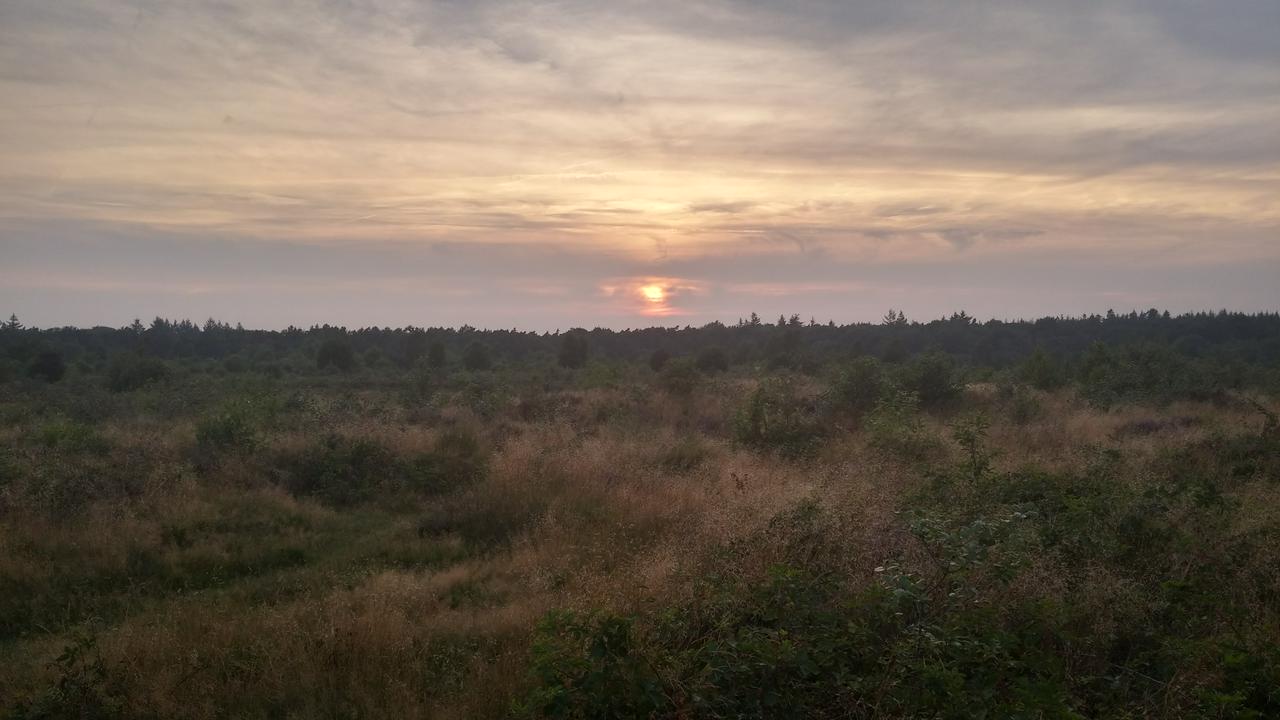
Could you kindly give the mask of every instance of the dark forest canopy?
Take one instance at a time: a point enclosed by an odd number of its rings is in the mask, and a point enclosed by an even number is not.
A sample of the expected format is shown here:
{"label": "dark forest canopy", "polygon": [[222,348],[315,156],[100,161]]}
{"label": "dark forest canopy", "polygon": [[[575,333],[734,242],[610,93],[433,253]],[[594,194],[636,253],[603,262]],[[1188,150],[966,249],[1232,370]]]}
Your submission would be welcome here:
{"label": "dark forest canopy", "polygon": [[1154,344],[1182,356],[1272,366],[1280,362],[1280,313],[1214,312],[1174,315],[1154,310],[1079,317],[1048,317],[1030,321],[978,321],[963,312],[928,322],[911,321],[891,310],[882,322],[839,325],[802,321],[799,315],[764,323],[754,316],[731,326],[716,322],[699,327],[657,327],[619,331],[603,329],[549,333],[463,328],[347,328],[324,325],[275,331],[251,330],[211,320],[201,324],[157,318],[148,325],[138,321],[124,327],[27,329],[16,317],[0,326],[0,349],[9,361],[27,364],[41,352],[58,351],[68,361],[98,366],[122,351],[162,359],[242,359],[248,369],[256,363],[298,360],[310,365],[328,341],[331,353],[334,340],[348,343],[357,357],[409,367],[424,359],[430,348],[443,345],[448,358],[460,360],[469,346],[478,343],[486,347],[496,363],[529,361],[542,357],[554,359],[562,350],[566,334],[585,335],[591,359],[645,362],[655,350],[692,357],[709,348],[723,349],[731,364],[780,363],[800,367],[866,355],[893,362],[926,351],[943,351],[969,366],[1001,368],[1022,362],[1038,349],[1065,360],[1081,357],[1096,341],[1111,346]]}

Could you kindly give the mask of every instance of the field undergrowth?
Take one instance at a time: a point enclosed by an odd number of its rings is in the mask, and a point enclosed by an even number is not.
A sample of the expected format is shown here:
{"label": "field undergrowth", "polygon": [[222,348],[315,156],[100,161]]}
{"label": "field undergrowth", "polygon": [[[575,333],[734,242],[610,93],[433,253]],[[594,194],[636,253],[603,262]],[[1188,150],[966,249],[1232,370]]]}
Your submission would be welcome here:
{"label": "field undergrowth", "polygon": [[1154,403],[1113,393],[1102,402],[1088,384],[1034,385],[1009,377],[965,378],[925,357],[899,366],[861,360],[811,373],[738,367],[722,373],[673,362],[660,372],[633,365],[524,369],[328,372],[301,377],[189,371],[114,391],[86,373],[55,384],[9,381],[0,400],[0,708],[12,718],[421,717],[1260,718],[1280,716],[1280,437],[1266,395],[1239,392]]}

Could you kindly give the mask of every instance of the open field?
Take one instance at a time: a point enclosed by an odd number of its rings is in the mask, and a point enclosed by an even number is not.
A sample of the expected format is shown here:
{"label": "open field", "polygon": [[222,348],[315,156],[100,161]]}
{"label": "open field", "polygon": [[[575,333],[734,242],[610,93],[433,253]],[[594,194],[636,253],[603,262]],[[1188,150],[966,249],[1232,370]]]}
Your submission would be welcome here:
{"label": "open field", "polygon": [[565,360],[497,363],[486,370],[368,363],[353,370],[261,371],[223,363],[171,362],[151,381],[112,391],[110,370],[86,364],[54,384],[14,377],[0,395],[0,692],[12,717],[776,717],[1275,717],[1280,706],[1280,438],[1265,387],[1226,388],[1206,398],[1150,401],[1119,395],[1100,403],[1078,360],[1063,361],[1061,380],[1037,379],[1036,359],[994,370],[939,361],[937,355],[825,361],[811,369],[671,361],[655,373],[644,361]]}

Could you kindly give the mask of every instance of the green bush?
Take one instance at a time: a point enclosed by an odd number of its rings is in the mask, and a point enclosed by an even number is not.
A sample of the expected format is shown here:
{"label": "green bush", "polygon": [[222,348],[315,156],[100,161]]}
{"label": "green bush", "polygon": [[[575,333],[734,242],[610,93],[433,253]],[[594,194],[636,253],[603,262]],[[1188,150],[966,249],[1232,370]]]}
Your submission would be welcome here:
{"label": "green bush", "polygon": [[1051,651],[1040,648],[1034,632],[1015,634],[1001,630],[990,616],[955,603],[940,618],[929,615],[930,599],[918,577],[895,572],[883,579],[883,585],[851,594],[833,580],[794,568],[775,567],[764,586],[723,585],[709,587],[697,606],[638,616],[584,616],[563,612],[551,613],[538,628],[531,665],[532,689],[518,708],[522,715],[559,718],[690,717],[726,718],[825,717],[1081,717],[1070,708],[1059,662]]}
{"label": "green bush", "polygon": [[1037,395],[1024,384],[1009,382],[1001,382],[997,387],[997,397],[1004,409],[1015,424],[1023,425],[1039,417],[1043,411],[1041,402]]}
{"label": "green bush", "polygon": [[343,506],[369,499],[378,488],[398,480],[403,476],[402,469],[392,452],[374,440],[359,438],[355,439],[331,435],[318,444],[285,462],[287,488],[293,493],[315,497],[329,504]]}
{"label": "green bush", "polygon": [[463,360],[463,364],[466,369],[472,371],[478,371],[487,370],[492,367],[492,361],[489,349],[486,345],[478,342],[472,342],[467,347],[464,353]]}
{"label": "green bush", "polygon": [[61,354],[55,351],[45,351],[38,354],[28,367],[28,376],[38,378],[50,383],[55,383],[62,379],[66,372],[66,366]]}
{"label": "green bush", "polygon": [[729,365],[728,356],[722,348],[714,346],[706,348],[699,352],[696,359],[696,365],[698,370],[706,374],[711,374],[728,371]]}
{"label": "green bush", "polygon": [[258,428],[249,407],[242,403],[230,403],[217,412],[200,420],[196,428],[196,451],[199,463],[206,465],[214,463],[219,456],[226,453],[244,453],[252,451],[259,446]]}
{"label": "green bush", "polygon": [[631,620],[613,615],[581,616],[565,611],[551,612],[540,622],[532,649],[531,670],[537,681],[535,687],[518,707],[517,715],[581,720],[645,718],[670,709],[662,682],[646,658],[636,651]]}
{"label": "green bush", "polygon": [[915,394],[901,390],[892,390],[883,397],[866,417],[864,423],[872,446],[912,459],[922,459],[939,444],[937,439],[927,432],[919,413],[919,402]]}
{"label": "green bush", "polygon": [[73,455],[79,454],[102,455],[109,451],[111,443],[89,424],[63,419],[54,419],[41,426],[37,434],[38,441],[47,448]]}
{"label": "green bush", "polygon": [[872,357],[860,357],[842,368],[834,380],[828,393],[828,400],[833,409],[854,414],[859,416],[873,409],[891,388],[880,361]]}
{"label": "green bush", "polygon": [[1038,346],[1035,350],[1022,365],[1019,373],[1022,379],[1033,387],[1042,390],[1051,390],[1061,387],[1066,381],[1066,370],[1057,358],[1050,354],[1042,347]]}
{"label": "green bush", "polygon": [[572,369],[579,369],[586,365],[589,353],[588,341],[586,332],[582,330],[571,330],[562,337],[561,344],[558,355],[558,362],[561,367]]}
{"label": "green bush", "polygon": [[938,351],[918,356],[899,370],[897,377],[897,385],[906,391],[915,394],[921,408],[928,410],[940,409],[953,404],[959,399],[963,388],[958,369],[952,356]]}
{"label": "green bush", "polygon": [[1225,363],[1191,359],[1178,355],[1166,346],[1147,343],[1114,348],[1096,342],[1083,357],[1080,367],[1081,393],[1094,405],[1103,408],[1124,402],[1158,405],[1165,405],[1176,400],[1221,400],[1234,384],[1229,374],[1229,369]]}
{"label": "green bush", "polygon": [[[1247,549],[1280,531],[1271,521],[1245,544],[1224,516],[1233,506],[1213,490],[1227,446],[1188,449],[1214,462],[1206,465],[1182,456],[1139,469],[1113,451],[1098,451],[1081,473],[998,472],[987,445],[985,420],[972,416],[953,425],[961,459],[915,489],[901,518],[921,549],[920,565],[894,558],[877,567],[869,585],[833,571],[813,540],[816,506],[808,505],[774,519],[765,536],[744,539],[754,546],[776,531],[789,564],[774,567],[764,583],[735,565],[732,545],[689,602],[628,615],[553,613],[538,627],[525,700],[517,706],[519,714],[544,717],[893,718],[1276,717],[1280,710],[1280,655],[1265,608],[1275,590],[1270,566]],[[1136,471],[1152,474],[1152,484],[1125,483]]]}
{"label": "green bush", "polygon": [[734,420],[735,439],[746,446],[763,451],[776,451],[784,457],[799,458],[810,456],[816,452],[825,433],[822,425],[816,414],[813,402],[800,396],[793,382],[784,378],[767,378],[760,383],[737,413]]}
{"label": "green bush", "polygon": [[659,375],[659,383],[664,390],[672,395],[679,397],[687,397],[692,395],[702,382],[702,378],[693,362],[686,358],[676,358],[665,364]]}
{"label": "green bush", "polygon": [[169,368],[163,361],[156,358],[141,356],[131,353],[122,353],[113,356],[109,362],[106,374],[106,382],[108,389],[114,392],[126,392],[140,389],[148,385],[162,380],[169,375]]}
{"label": "green bush", "polygon": [[330,338],[322,343],[317,353],[316,359],[317,367],[321,369],[332,367],[344,372],[350,372],[355,368],[356,360],[354,351],[349,341],[344,338]]}
{"label": "green bush", "polygon": [[111,720],[126,717],[123,692],[117,679],[111,676],[96,647],[96,637],[78,632],[51,665],[55,673],[53,681],[42,693],[27,701],[20,701],[8,710],[6,717],[15,720]]}

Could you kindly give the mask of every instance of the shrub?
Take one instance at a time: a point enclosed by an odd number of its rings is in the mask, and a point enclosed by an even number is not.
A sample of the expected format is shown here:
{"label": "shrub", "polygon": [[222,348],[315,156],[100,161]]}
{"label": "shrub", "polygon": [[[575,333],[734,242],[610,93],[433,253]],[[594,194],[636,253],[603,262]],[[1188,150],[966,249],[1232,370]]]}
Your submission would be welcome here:
{"label": "shrub", "polygon": [[937,439],[927,433],[919,415],[919,402],[914,393],[895,389],[884,396],[866,417],[865,424],[872,446],[912,459],[923,459],[937,444]]}
{"label": "shrub", "polygon": [[42,379],[50,383],[55,383],[62,379],[66,371],[66,367],[61,354],[55,351],[45,351],[38,354],[29,366],[27,372],[30,377]]}
{"label": "shrub", "polygon": [[585,366],[588,358],[588,345],[585,331],[579,330],[572,330],[562,337],[558,358],[559,365],[566,368],[577,369]]}
{"label": "shrub", "polygon": [[823,429],[816,416],[812,402],[800,397],[793,383],[786,379],[770,378],[760,383],[736,414],[734,423],[735,437],[738,442],[758,450],[775,450],[785,457],[798,458],[809,456],[816,452],[823,434]]}
{"label": "shrub", "polygon": [[385,357],[381,349],[375,346],[368,349],[362,354],[362,363],[365,367],[372,368],[376,368],[385,363]]}
{"label": "shrub", "polygon": [[693,394],[702,380],[693,362],[686,358],[677,358],[666,364],[659,376],[660,385],[670,394],[681,397],[687,397]]}
{"label": "shrub", "polygon": [[70,454],[102,455],[107,453],[112,445],[90,425],[76,421],[59,419],[48,422],[40,430],[38,436],[39,442],[47,448],[54,449]]}
{"label": "shrub", "polygon": [[1189,359],[1175,354],[1166,346],[1150,344],[1135,344],[1116,349],[1096,342],[1082,359],[1080,372],[1081,392],[1093,405],[1106,408],[1119,402],[1130,402],[1163,405],[1177,399],[1208,400],[1221,399],[1230,384],[1225,364]]}
{"label": "shrub", "polygon": [[349,372],[355,368],[356,361],[354,351],[348,341],[342,338],[330,338],[321,344],[316,357],[317,366],[321,369],[332,367],[344,372]]}
{"label": "shrub", "polygon": [[419,456],[412,461],[408,469],[409,483],[417,490],[429,493],[447,492],[473,483],[483,477],[487,467],[487,456],[475,434],[462,429],[450,429],[441,434],[431,452]]}
{"label": "shrub", "polygon": [[107,370],[107,388],[114,392],[126,392],[140,389],[150,384],[165,379],[169,374],[169,368],[164,362],[156,358],[141,356],[131,353],[122,353],[112,357]]}
{"label": "shrub", "polygon": [[729,367],[728,357],[722,348],[713,346],[705,349],[700,352],[697,357],[696,362],[697,369],[706,374],[712,374],[727,371]]}
{"label": "shrub", "polygon": [[958,400],[963,388],[954,360],[950,355],[938,351],[918,356],[899,371],[898,383],[903,389],[915,395],[922,409],[936,409],[948,406]]}
{"label": "shrub", "polygon": [[828,402],[835,409],[861,415],[873,409],[889,389],[889,384],[880,361],[872,357],[861,357],[844,367],[833,382],[828,394]]}
{"label": "shrub", "polygon": [[6,717],[16,720],[56,720],[60,719],[95,720],[109,720],[126,717],[124,696],[118,681],[109,675],[107,667],[96,647],[96,637],[78,632],[50,666],[55,674],[54,682],[39,695],[28,701],[20,702],[9,710]]}
{"label": "shrub", "polygon": [[320,443],[296,457],[286,460],[287,486],[292,493],[313,496],[332,505],[349,505],[369,498],[380,487],[401,477],[401,469],[393,454],[381,444],[369,439],[353,439],[331,434]]}
{"label": "shrub", "polygon": [[1010,418],[1015,424],[1023,425],[1038,417],[1043,411],[1041,402],[1037,395],[1022,383],[1003,382],[997,386],[997,397],[1008,413]]}
{"label": "shrub", "polygon": [[1052,390],[1062,386],[1066,380],[1066,372],[1056,357],[1052,356],[1042,347],[1038,346],[1023,364],[1020,369],[1020,374],[1023,380],[1037,389],[1044,390]]}
{"label": "shrub", "polygon": [[549,613],[539,624],[532,650],[531,672],[538,684],[520,706],[520,714],[537,717],[582,719],[603,718],[637,718],[650,717],[669,708],[662,682],[646,657],[636,651],[631,619],[612,615],[582,616],[566,611]]}
{"label": "shrub", "polygon": [[472,342],[467,347],[464,353],[463,362],[465,368],[472,371],[487,370],[491,368],[492,362],[488,347],[478,342]]}
{"label": "shrub", "polygon": [[438,369],[446,367],[447,362],[447,355],[446,348],[443,342],[436,340],[431,343],[429,347],[427,359],[429,367]]}
{"label": "shrub", "polygon": [[1017,633],[1005,631],[992,617],[958,599],[931,603],[918,577],[892,568],[875,587],[851,594],[830,578],[779,565],[763,585],[723,584],[706,588],[698,606],[630,616],[584,615],[555,610],[538,627],[529,671],[534,686],[519,707],[520,714],[547,717],[706,717],[710,718],[863,717],[850,708],[863,708],[867,717],[1076,717],[1056,654],[1040,647],[1039,626]]}
{"label": "shrub", "polygon": [[196,451],[198,465],[212,465],[220,454],[229,452],[242,453],[254,450],[258,445],[258,433],[249,408],[242,403],[230,403],[215,413],[202,419],[198,424],[196,430]]}
{"label": "shrub", "polygon": [[663,349],[657,349],[651,355],[648,362],[650,369],[656,373],[661,372],[667,364],[671,358],[670,353]]}

